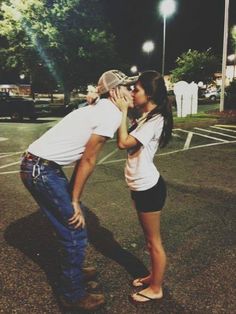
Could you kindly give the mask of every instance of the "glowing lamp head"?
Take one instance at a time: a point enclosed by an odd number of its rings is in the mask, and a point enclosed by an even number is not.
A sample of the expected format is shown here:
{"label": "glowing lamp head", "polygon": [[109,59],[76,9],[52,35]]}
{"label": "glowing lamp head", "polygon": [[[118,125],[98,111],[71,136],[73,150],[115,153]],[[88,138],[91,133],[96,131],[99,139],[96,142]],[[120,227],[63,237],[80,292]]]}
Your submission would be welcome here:
{"label": "glowing lamp head", "polygon": [[176,4],[174,0],[163,0],[160,4],[159,9],[162,16],[166,17],[170,16],[175,12],[176,8]]}
{"label": "glowing lamp head", "polygon": [[154,49],[154,43],[151,41],[147,41],[143,44],[142,48],[143,52],[148,53],[152,52]]}

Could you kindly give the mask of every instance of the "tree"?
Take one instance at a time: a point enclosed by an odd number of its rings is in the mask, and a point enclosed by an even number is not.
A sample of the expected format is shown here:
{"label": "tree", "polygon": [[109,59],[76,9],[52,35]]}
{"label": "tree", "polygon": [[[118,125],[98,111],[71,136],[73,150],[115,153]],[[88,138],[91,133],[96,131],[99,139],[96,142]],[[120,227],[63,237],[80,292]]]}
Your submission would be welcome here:
{"label": "tree", "polygon": [[230,32],[231,36],[231,43],[233,50],[234,54],[230,56],[229,55],[228,60],[233,61],[233,67],[234,65],[233,72],[233,78],[235,78],[236,74],[236,46],[236,25],[235,25],[231,28]]}
{"label": "tree", "polygon": [[193,81],[197,83],[200,81],[207,83],[211,82],[214,78],[214,74],[218,69],[220,65],[218,58],[213,55],[209,48],[206,52],[201,52],[194,50],[190,50],[184,53],[179,57],[178,57],[176,61],[177,67],[171,71],[172,77],[173,82],[178,82],[176,81],[183,80],[189,82],[189,83]]}
{"label": "tree", "polygon": [[225,105],[225,109],[236,109],[236,79],[234,79],[230,84],[230,85],[226,87],[225,92],[226,90],[226,98]]}
{"label": "tree", "polygon": [[231,37],[231,41],[232,47],[234,51],[235,54],[236,52],[236,25],[232,26],[232,27],[230,31]]}
{"label": "tree", "polygon": [[[44,80],[51,82],[52,88],[56,85],[62,88],[67,97],[71,90],[85,84],[96,80],[101,72],[120,63],[119,59],[115,51],[115,36],[109,32],[109,27],[103,20],[102,8],[98,0],[13,0],[2,1],[0,13],[0,34],[6,41],[5,47],[0,50],[0,59],[3,67],[8,68],[15,68],[20,72],[25,72],[34,82],[39,72],[39,67]],[[69,98],[65,97],[66,103]],[[54,82],[52,85],[52,77]]]}

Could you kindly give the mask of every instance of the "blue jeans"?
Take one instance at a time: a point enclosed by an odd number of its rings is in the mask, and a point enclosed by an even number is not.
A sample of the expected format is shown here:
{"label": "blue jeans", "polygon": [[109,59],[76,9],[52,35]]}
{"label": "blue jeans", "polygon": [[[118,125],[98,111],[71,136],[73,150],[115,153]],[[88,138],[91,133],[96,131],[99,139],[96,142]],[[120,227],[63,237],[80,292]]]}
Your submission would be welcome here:
{"label": "blue jeans", "polygon": [[87,233],[85,228],[80,228],[76,229],[68,224],[68,219],[72,217],[74,210],[71,204],[71,200],[69,183],[65,175],[60,167],[56,167],[33,160],[29,160],[23,157],[21,164],[21,179],[51,223],[56,233],[60,248],[61,269],[60,292],[67,300],[72,301],[82,298],[85,294],[85,290],[83,280],[82,268],[85,255],[85,249],[87,245]]}

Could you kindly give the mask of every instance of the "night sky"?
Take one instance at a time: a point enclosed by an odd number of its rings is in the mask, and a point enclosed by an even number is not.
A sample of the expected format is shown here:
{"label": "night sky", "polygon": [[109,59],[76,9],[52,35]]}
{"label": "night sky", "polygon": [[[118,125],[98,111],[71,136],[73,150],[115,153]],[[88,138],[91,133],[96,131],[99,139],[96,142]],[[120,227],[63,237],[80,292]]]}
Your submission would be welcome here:
{"label": "night sky", "polygon": [[[103,0],[106,15],[118,42],[118,49],[123,58],[131,65],[136,64],[140,70],[150,68],[161,69],[163,30],[163,19],[158,12],[158,6],[161,0]],[[213,52],[221,57],[223,44],[224,8],[225,0],[176,0],[177,6],[177,10],[174,15],[167,20],[166,33],[166,72],[174,67],[176,58],[189,49],[194,49],[203,51],[211,47]],[[236,0],[230,0],[229,17],[229,27],[236,24]],[[151,40],[155,42],[155,50],[149,55],[142,53],[142,43],[147,40]],[[228,53],[232,55],[233,51],[229,38]]]}

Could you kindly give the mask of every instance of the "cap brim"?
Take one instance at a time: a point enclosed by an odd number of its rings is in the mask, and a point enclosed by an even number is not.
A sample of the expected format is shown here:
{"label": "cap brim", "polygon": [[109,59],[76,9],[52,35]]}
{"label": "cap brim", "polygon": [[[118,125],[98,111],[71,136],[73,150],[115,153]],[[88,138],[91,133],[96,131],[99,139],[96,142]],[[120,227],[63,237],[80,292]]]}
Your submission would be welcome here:
{"label": "cap brim", "polygon": [[138,79],[139,76],[134,76],[132,77],[128,77],[124,79],[123,84],[126,85],[131,85],[136,83]]}

